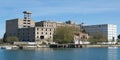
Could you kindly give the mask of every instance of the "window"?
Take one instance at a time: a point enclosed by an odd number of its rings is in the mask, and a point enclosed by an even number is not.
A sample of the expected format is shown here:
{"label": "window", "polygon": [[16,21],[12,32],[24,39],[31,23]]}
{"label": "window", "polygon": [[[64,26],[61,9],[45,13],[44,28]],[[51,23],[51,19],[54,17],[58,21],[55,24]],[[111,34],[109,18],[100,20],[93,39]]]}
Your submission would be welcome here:
{"label": "window", "polygon": [[26,23],[29,24],[31,23]]}
{"label": "window", "polygon": [[43,32],[40,33],[43,34]]}
{"label": "window", "polygon": [[39,38],[39,36],[36,37]]}
{"label": "window", "polygon": [[47,31],[46,34],[47,36]]}
{"label": "window", "polygon": [[30,20],[27,21],[30,22]]}
{"label": "window", "polygon": [[51,32],[51,29],[50,30]]}
{"label": "window", "polygon": [[42,29],[41,29],[42,31],[44,30]]}
{"label": "window", "polygon": [[39,28],[36,29],[39,30]]}
{"label": "window", "polygon": [[27,24],[25,22],[22,24]]}
{"label": "window", "polygon": [[44,39],[44,36],[40,36],[40,39]]}
{"label": "window", "polygon": [[25,27],[27,26],[22,26]]}
{"label": "window", "polygon": [[29,25],[28,28],[30,27]]}
{"label": "window", "polygon": [[26,21],[25,19],[24,21]]}
{"label": "window", "polygon": [[50,34],[51,36],[51,33]]}
{"label": "window", "polygon": [[47,32],[47,29],[46,30]]}
{"label": "window", "polygon": [[39,34],[39,32],[36,33]]}

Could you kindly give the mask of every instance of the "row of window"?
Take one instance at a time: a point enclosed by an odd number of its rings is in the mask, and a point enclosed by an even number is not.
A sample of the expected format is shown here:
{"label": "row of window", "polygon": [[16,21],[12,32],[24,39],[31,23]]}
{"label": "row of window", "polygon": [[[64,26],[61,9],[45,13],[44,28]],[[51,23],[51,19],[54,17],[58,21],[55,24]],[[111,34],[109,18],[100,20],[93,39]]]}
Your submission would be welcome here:
{"label": "row of window", "polygon": [[22,26],[25,28],[29,28],[31,26]]}
{"label": "row of window", "polygon": [[28,23],[24,22],[23,24],[30,24],[30,22]]}
{"label": "row of window", "polygon": [[[44,31],[49,31],[47,30],[52,31],[52,29],[45,29],[46,30]],[[42,27],[41,31],[43,31],[44,30]],[[37,31],[39,31],[39,28],[37,28]]]}
{"label": "row of window", "polygon": [[[51,32],[49,33],[46,32],[45,34],[48,35],[46,34],[51,34],[49,35],[53,34]],[[41,34],[44,34],[42,31]],[[36,33],[39,34],[39,32]]]}
{"label": "row of window", "polygon": [[[39,36],[41,37],[37,36],[37,38],[44,39],[44,36]],[[52,38],[50,35],[49,38]]]}
{"label": "row of window", "polygon": [[32,20],[22,20],[25,21],[30,22]]}

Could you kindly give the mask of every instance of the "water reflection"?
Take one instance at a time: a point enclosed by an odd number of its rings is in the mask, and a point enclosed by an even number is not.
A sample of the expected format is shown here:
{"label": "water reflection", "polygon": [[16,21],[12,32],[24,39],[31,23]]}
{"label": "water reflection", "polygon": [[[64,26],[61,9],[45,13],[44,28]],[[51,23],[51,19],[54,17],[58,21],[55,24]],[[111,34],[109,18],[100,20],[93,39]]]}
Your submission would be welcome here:
{"label": "water reflection", "polygon": [[67,49],[55,49],[45,48],[41,48],[39,49],[23,50],[0,50],[0,60],[120,60],[120,56],[119,53],[120,55],[119,51],[120,53],[120,48],[83,48]]}
{"label": "water reflection", "polygon": [[117,47],[108,47],[108,60],[119,60],[117,59],[118,55],[117,57],[118,49]]}

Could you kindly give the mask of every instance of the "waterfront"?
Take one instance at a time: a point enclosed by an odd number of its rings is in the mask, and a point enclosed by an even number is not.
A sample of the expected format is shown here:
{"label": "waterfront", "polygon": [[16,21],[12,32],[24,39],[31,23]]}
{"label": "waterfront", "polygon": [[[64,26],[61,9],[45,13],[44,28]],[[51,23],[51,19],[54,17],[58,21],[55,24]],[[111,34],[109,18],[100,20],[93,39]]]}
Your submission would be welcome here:
{"label": "waterfront", "polygon": [[120,58],[120,48],[72,48],[58,49],[42,48],[38,49],[32,50],[0,50],[0,60],[119,60]]}

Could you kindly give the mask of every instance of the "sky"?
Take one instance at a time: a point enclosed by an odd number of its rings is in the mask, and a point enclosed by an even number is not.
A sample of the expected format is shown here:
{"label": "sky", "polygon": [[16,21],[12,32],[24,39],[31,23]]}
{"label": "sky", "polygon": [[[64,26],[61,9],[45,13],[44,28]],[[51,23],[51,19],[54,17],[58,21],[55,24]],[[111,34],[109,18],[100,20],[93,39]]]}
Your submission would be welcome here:
{"label": "sky", "polygon": [[17,18],[22,18],[24,17],[22,12],[25,11],[31,11],[32,13],[31,17],[32,17],[33,20],[37,22],[37,21],[46,20],[61,22],[66,22],[64,21],[70,20],[76,22],[78,24],[82,23],[82,22],[86,25],[104,24],[113,24],[117,25],[118,34],[120,34],[120,0],[0,0],[0,38],[2,38],[4,33],[5,33],[5,26],[6,20]]}

